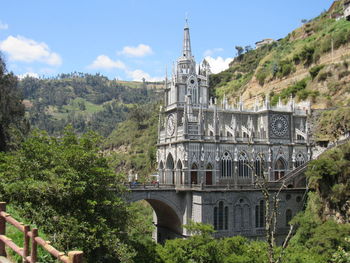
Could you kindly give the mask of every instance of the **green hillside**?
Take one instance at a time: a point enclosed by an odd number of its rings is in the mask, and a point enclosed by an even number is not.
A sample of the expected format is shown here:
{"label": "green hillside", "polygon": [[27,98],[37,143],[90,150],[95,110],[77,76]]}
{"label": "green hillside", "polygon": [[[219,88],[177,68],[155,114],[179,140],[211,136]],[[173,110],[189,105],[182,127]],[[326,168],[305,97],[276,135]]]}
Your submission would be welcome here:
{"label": "green hillside", "polygon": [[[281,39],[257,49],[251,50],[236,57],[230,65],[229,69],[211,76],[211,87],[215,95],[220,98],[225,94],[234,103],[235,98],[243,94],[243,99],[251,104],[255,100],[255,96],[263,97],[267,94],[273,98],[273,102],[277,103],[279,95],[284,99],[292,95],[299,100],[311,99],[315,108],[322,108],[334,105],[348,105],[350,97],[349,77],[350,73],[348,66],[350,62],[350,53],[348,48],[350,40],[350,22],[344,19],[336,20],[331,16],[342,12],[344,1],[337,1],[328,11],[311,20]],[[297,84],[302,80],[302,85]]]}
{"label": "green hillside", "polygon": [[44,79],[40,79],[27,77],[19,82],[19,86],[23,91],[27,113],[31,126],[46,130],[51,134],[59,134],[61,130],[70,123],[76,131],[82,133],[92,129],[104,136],[108,136],[119,122],[126,120],[130,108],[134,105],[143,105],[157,100],[158,96],[156,90],[160,83],[149,83],[131,82],[112,80],[98,74],[94,75],[79,73],[73,73],[69,74],[62,74],[54,78]]}

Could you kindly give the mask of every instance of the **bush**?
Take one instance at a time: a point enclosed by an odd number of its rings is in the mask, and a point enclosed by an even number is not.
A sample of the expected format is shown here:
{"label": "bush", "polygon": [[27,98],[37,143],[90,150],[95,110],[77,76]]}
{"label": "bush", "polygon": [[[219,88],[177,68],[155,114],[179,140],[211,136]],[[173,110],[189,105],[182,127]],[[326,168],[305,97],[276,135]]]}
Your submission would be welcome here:
{"label": "bush", "polygon": [[304,65],[306,66],[311,65],[313,61],[313,57],[315,50],[316,49],[312,46],[304,46],[302,50],[299,55],[302,61],[304,61]]}
{"label": "bush", "polygon": [[259,70],[256,75],[256,77],[260,85],[263,86],[265,82],[266,77],[267,79],[268,73],[264,70]]}
{"label": "bush", "polygon": [[344,71],[343,71],[339,73],[338,78],[339,80],[349,75],[350,73],[350,71],[346,71],[348,70]]}
{"label": "bush", "polygon": [[318,82],[322,82],[326,80],[327,78],[332,76],[332,73],[330,72],[324,72],[320,74],[319,74],[318,78]]}
{"label": "bush", "polygon": [[320,65],[312,67],[309,71],[310,74],[312,79],[315,79],[319,73],[321,69],[322,70],[324,67],[324,65]]}
{"label": "bush", "polygon": [[287,76],[294,72],[295,72],[295,67],[292,61],[288,60],[283,60],[279,62],[278,68],[277,77],[280,78]]}

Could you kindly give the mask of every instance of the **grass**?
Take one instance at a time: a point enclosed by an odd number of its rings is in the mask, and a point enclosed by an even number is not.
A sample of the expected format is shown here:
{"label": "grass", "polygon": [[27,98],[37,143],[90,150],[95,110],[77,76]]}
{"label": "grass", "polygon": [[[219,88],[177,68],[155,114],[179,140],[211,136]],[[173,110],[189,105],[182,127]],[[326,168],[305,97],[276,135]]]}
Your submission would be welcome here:
{"label": "grass", "polygon": [[[56,106],[51,106],[50,110],[55,119],[60,120],[66,118],[70,112],[78,112],[86,116],[87,115],[92,115],[92,114],[100,111],[103,110],[103,104],[99,105],[90,102],[85,99],[81,98],[74,98],[76,99],[70,101],[69,105],[64,105],[60,111]],[[79,105],[80,104],[84,104],[85,106],[85,110],[82,110]]]}

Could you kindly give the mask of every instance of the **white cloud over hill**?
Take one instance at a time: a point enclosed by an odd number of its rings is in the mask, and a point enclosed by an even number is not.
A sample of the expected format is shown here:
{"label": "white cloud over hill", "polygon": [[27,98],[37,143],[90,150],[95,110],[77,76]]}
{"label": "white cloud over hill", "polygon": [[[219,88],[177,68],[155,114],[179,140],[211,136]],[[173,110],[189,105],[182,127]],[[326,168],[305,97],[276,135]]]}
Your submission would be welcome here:
{"label": "white cloud over hill", "polygon": [[22,36],[15,37],[10,35],[4,40],[0,42],[0,50],[7,53],[9,55],[9,59],[15,61],[20,61],[29,63],[32,62],[41,62],[53,66],[58,66],[62,64],[62,60],[60,56],[56,53],[51,51],[47,44],[43,42],[37,42],[31,39],[26,38]]}
{"label": "white cloud over hill", "polygon": [[214,58],[210,56],[206,56],[205,58],[208,63],[209,63],[211,70],[211,72],[215,74],[227,69],[228,69],[229,65],[229,63],[234,59],[232,58],[225,58],[225,59],[221,57]]}

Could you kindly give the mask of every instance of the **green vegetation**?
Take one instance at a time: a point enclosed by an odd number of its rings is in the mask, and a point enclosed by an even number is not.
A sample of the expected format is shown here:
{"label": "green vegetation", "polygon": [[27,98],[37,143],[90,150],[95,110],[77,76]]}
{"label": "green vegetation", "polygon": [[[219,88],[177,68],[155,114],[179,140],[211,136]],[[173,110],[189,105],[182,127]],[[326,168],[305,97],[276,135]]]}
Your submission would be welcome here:
{"label": "green vegetation", "polygon": [[[329,17],[335,12],[342,12],[343,1],[339,1],[336,5],[338,7],[329,12],[325,12],[316,18],[306,22],[303,26],[293,31],[284,38],[273,43],[254,50],[247,49],[245,53],[243,49],[230,65],[229,69],[211,76],[211,84],[212,94],[220,98],[225,94],[231,97],[236,97],[249,89],[256,79],[260,86],[267,85],[269,82],[292,77],[292,73],[301,74],[308,68],[312,81],[309,88],[299,93],[298,99],[303,100],[310,97],[315,103],[325,98],[318,89],[321,88],[313,80],[317,78],[317,82],[328,82],[332,81],[332,76],[330,72],[322,72],[323,68],[331,62],[325,62],[321,65],[317,65],[322,57],[332,51],[332,44],[335,51],[340,48],[350,43],[350,23],[344,19],[337,21]],[[339,72],[338,78],[341,79],[349,75],[348,70]],[[340,85],[340,89],[347,93],[349,93],[346,87]],[[338,97],[343,94],[337,93]]]}
{"label": "green vegetation", "polygon": [[29,125],[24,117],[24,107],[22,103],[22,98],[20,90],[17,85],[17,78],[11,73],[7,73],[6,67],[0,53],[0,121],[0,152],[12,149],[14,148],[23,140],[29,129]]}
{"label": "green vegetation", "polygon": [[122,196],[125,191],[121,184],[123,177],[117,176],[109,166],[106,158],[102,156],[99,150],[99,137],[92,133],[85,134],[80,139],[69,129],[59,138],[51,137],[41,132],[35,132],[24,142],[19,150],[0,157],[0,199],[8,202],[16,208],[20,216],[25,218],[28,222],[38,225],[42,231],[55,240],[55,246],[62,250],[71,249],[79,249],[84,251],[89,262],[116,262],[117,257],[122,262],[127,262],[135,254],[129,246],[125,232],[127,227],[125,218],[129,216],[127,206]]}
{"label": "green vegetation", "polygon": [[156,94],[145,86],[133,84],[127,85],[127,83],[114,80],[110,80],[105,77],[98,74],[94,75],[79,73],[74,73],[70,74],[61,74],[55,78],[47,79],[39,79],[27,77],[19,82],[19,86],[23,91],[24,97],[27,107],[27,115],[31,126],[45,130],[50,134],[58,134],[68,125],[72,125],[77,133],[84,133],[91,129],[103,136],[108,136],[119,122],[126,120],[127,113],[133,104],[142,105],[156,100]]}
{"label": "green vegetation", "polygon": [[321,94],[317,91],[309,90],[307,88],[308,82],[311,80],[308,77],[284,89],[279,93],[278,94],[272,93],[272,97],[271,101],[272,105],[276,105],[279,99],[280,98],[285,101],[290,97],[297,97],[299,101],[300,100],[307,100],[305,99],[310,98],[314,101],[316,97],[320,95]]}
{"label": "green vegetation", "polygon": [[127,120],[117,125],[117,127],[106,140],[105,147],[111,154],[112,164],[118,172],[126,172],[131,170],[135,173],[139,173],[141,181],[148,180],[147,176],[154,172],[156,167],[156,151],[159,104],[139,106],[133,106],[128,114]]}
{"label": "green vegetation", "polygon": [[197,262],[215,262],[232,263],[236,262],[249,263],[258,263],[267,261],[267,247],[265,243],[260,241],[250,241],[243,237],[238,236],[230,238],[216,239],[212,236],[214,231],[212,225],[206,225],[195,223],[193,223],[186,226],[194,235],[184,240],[180,239],[170,240],[166,241],[165,246],[158,245],[157,250],[162,261],[161,262],[167,263],[174,262],[178,263]]}
{"label": "green vegetation", "polygon": [[335,110],[326,111],[321,114],[317,123],[316,132],[316,138],[322,140],[327,140],[334,141],[338,139],[342,135],[346,132],[350,130],[350,107],[345,107],[343,108],[339,108]]}
{"label": "green vegetation", "polygon": [[309,181],[310,191],[306,210],[293,219],[293,223],[299,225],[299,228],[291,243],[287,256],[290,260],[289,262],[340,262],[335,259],[340,256],[339,251],[350,252],[350,245],[345,238],[350,236],[349,203],[350,191],[349,187],[350,179],[349,167],[350,163],[350,142],[324,154],[317,160],[312,161],[306,174]]}
{"label": "green vegetation", "polygon": [[310,69],[309,72],[311,76],[312,80],[315,79],[320,71],[321,70],[324,68],[324,65],[317,65],[319,66],[315,66]]}

